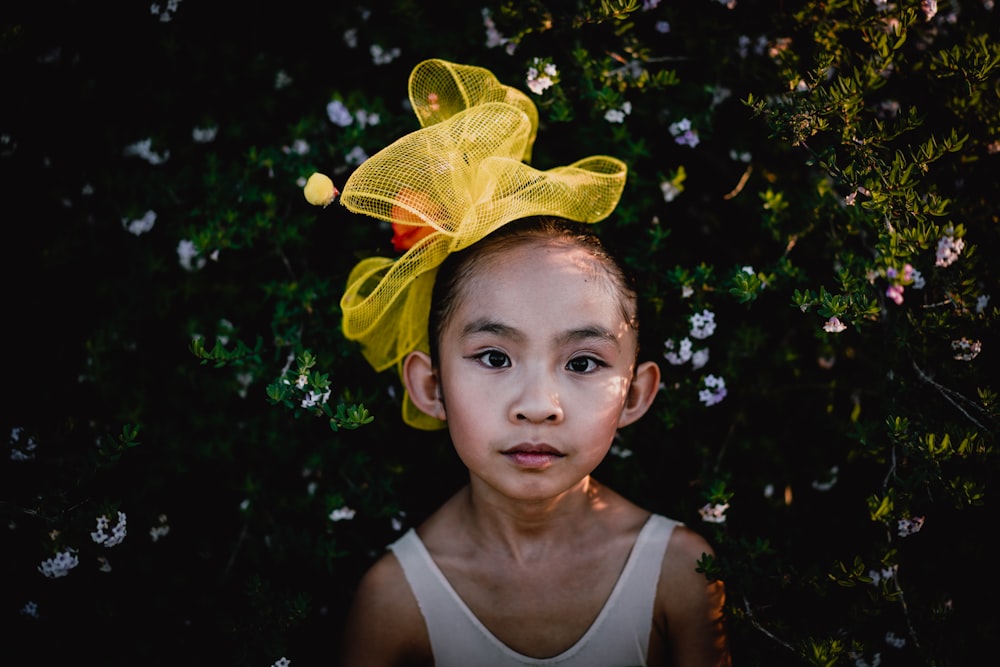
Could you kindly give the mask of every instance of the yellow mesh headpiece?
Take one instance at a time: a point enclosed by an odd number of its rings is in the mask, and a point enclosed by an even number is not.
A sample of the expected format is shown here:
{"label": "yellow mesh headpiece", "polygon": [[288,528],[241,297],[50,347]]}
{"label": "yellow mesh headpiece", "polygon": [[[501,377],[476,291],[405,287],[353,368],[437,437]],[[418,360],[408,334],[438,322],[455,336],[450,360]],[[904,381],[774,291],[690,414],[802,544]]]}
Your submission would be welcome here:
{"label": "yellow mesh headpiece", "polygon": [[[624,189],[627,167],[620,159],[594,155],[567,166],[541,171],[528,166],[538,124],[537,108],[526,94],[500,83],[488,69],[432,59],[417,64],[409,79],[409,99],[422,128],[400,138],[362,163],[345,183],[339,201],[351,211],[392,223],[399,229],[412,227],[417,242],[396,260],[377,256],[362,261],[351,271],[341,303],[344,337],[360,342],[364,356],[377,372],[401,365],[407,353],[416,350],[428,351],[428,317],[431,292],[437,267],[449,253],[466,248],[508,222],[533,215],[551,215],[588,223],[600,221],[613,211]],[[427,430],[441,428],[446,424],[421,412],[405,395],[402,416],[408,425]]]}

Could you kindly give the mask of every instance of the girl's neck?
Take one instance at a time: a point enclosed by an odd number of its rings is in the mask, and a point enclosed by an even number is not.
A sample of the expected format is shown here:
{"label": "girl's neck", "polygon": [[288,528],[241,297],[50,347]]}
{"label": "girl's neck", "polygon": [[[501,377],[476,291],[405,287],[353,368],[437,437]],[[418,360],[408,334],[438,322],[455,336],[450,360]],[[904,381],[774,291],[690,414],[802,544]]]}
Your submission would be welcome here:
{"label": "girl's neck", "polygon": [[589,476],[559,496],[542,500],[523,501],[515,500],[500,495],[474,479],[454,497],[455,507],[468,531],[470,538],[486,545],[501,546],[515,555],[526,551],[545,550],[551,544],[573,544],[587,526],[598,523],[598,516],[616,505],[618,496]]}

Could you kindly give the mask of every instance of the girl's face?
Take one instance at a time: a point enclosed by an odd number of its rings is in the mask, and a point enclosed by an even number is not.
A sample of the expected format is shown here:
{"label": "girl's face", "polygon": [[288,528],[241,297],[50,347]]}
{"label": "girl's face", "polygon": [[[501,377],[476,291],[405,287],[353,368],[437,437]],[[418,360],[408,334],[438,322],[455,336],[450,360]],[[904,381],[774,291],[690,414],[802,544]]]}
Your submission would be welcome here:
{"label": "girl's face", "polygon": [[585,250],[567,243],[542,241],[509,249],[482,260],[462,286],[454,308],[439,337],[438,374],[444,413],[456,451],[470,471],[472,482],[512,499],[531,500],[550,499],[578,485],[605,458],[617,429],[637,419],[649,404],[636,413],[628,407],[636,355],[637,335],[626,317],[621,294],[600,263]]}

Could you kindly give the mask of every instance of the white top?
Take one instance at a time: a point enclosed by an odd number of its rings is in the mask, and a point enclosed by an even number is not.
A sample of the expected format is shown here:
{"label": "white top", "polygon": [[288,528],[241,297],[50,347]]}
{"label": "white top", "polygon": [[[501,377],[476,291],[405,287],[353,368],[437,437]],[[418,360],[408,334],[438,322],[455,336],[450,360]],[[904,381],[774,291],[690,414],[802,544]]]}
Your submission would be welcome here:
{"label": "white top", "polygon": [[656,591],[663,557],[672,532],[678,522],[653,513],[641,529],[615,586],[593,624],[575,644],[559,655],[547,658],[533,658],[512,650],[487,629],[462,600],[433,560],[422,541],[412,528],[389,546],[400,562],[409,585],[417,600],[428,631],[436,667],[513,667],[536,666],[581,667],[624,667],[645,666]]}

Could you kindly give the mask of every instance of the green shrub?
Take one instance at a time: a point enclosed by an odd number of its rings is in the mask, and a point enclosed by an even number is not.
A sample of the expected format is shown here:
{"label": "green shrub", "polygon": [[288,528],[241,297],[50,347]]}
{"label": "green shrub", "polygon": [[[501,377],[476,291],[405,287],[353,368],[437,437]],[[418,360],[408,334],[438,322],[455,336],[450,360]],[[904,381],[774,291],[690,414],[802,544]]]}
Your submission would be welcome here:
{"label": "green shrub", "polygon": [[[93,657],[101,664],[307,664],[333,659],[345,606],[362,571],[405,526],[414,525],[461,485],[465,474],[442,433],[412,432],[399,419],[397,377],[374,374],[339,330],[338,300],[348,271],[361,256],[392,253],[386,227],[334,205],[314,209],[301,195],[306,176],[321,170],[341,186],[356,163],[417,125],[404,103],[409,70],[422,59],[436,57],[488,67],[504,82],[527,90],[527,71],[538,62],[556,65],[558,82],[533,96],[542,117],[532,163],[543,169],[601,152],[625,159],[631,170],[621,206],[601,227],[642,279],[643,354],[660,362],[666,380],[651,415],[626,430],[596,474],[641,504],[695,526],[718,547],[706,575],[726,579],[733,651],[739,665],[964,665],[978,662],[997,631],[987,536],[997,517],[988,486],[997,473],[998,400],[993,375],[997,341],[998,165],[1000,161],[1000,49],[997,11],[990,0],[876,2],[653,1],[444,3],[375,0],[348,9],[297,3],[164,3],[118,10],[70,1],[62,7],[10,7],[0,23],[6,101],[0,119],[0,159],[11,238],[5,277],[13,381],[2,417],[11,446],[0,467],[0,504],[8,529],[3,588],[12,641],[48,659]],[[72,633],[85,641],[55,645],[50,637]]]}

